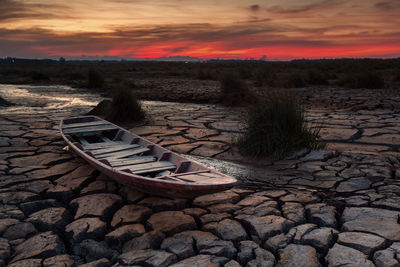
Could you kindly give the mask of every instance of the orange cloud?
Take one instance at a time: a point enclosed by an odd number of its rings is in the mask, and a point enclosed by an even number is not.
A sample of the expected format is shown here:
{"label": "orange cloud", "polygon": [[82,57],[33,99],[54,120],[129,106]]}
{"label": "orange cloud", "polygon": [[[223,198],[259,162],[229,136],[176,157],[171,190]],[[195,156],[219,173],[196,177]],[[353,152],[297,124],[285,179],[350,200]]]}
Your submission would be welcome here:
{"label": "orange cloud", "polygon": [[199,1],[192,0],[184,1],[142,0],[134,1],[116,0],[112,1],[100,0],[94,5],[73,0],[68,5],[60,0],[51,0],[34,1],[0,0],[0,8],[9,12],[0,14],[0,56],[27,57],[51,57],[108,56],[126,58],[152,58],[168,56],[191,56],[205,58],[258,58],[266,54],[270,59],[360,57],[400,57],[400,18],[397,14],[399,8],[397,0],[373,0],[369,1],[347,0],[325,0],[321,1],[301,0],[292,5],[277,0],[273,0],[260,4],[256,1],[243,0]]}

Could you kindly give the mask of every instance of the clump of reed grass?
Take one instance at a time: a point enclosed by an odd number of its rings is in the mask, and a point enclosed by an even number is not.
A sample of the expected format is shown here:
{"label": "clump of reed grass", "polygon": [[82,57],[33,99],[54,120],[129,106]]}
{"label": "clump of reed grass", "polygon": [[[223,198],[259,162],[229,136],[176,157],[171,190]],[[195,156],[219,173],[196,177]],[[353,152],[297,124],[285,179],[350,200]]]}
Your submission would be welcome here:
{"label": "clump of reed grass", "polygon": [[145,120],[146,114],[142,107],[140,102],[136,98],[131,89],[123,87],[119,87],[114,89],[111,103],[108,107],[106,119],[111,121],[116,122],[137,121],[136,122]]}
{"label": "clump of reed grass", "polygon": [[305,147],[312,149],[321,149],[325,147],[325,143],[318,141],[320,128],[309,128],[305,120],[304,109],[293,95],[288,93],[274,92],[268,94],[264,100],[258,103],[248,110],[247,123],[248,127],[245,133],[236,141],[241,154],[251,156],[272,156],[280,159],[285,153]]}

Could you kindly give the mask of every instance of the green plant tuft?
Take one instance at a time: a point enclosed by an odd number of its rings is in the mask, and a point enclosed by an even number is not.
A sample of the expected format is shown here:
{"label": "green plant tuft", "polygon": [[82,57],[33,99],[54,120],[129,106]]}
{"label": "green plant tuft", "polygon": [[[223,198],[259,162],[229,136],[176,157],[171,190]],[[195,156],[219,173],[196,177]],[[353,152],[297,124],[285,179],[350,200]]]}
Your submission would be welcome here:
{"label": "green plant tuft", "polygon": [[118,88],[113,90],[113,95],[111,104],[108,108],[106,119],[115,122],[136,121],[140,121],[145,120],[146,114],[142,107],[140,103],[136,98],[131,89],[125,88]]}
{"label": "green plant tuft", "polygon": [[237,144],[241,153],[245,155],[254,156],[272,156],[280,158],[287,152],[305,147],[312,149],[320,149],[325,147],[324,143],[318,141],[320,128],[316,128],[312,129],[308,128],[304,116],[304,110],[293,95],[286,93],[273,92],[267,95],[265,100],[256,105],[249,110],[247,120],[248,128],[244,135],[238,139]]}

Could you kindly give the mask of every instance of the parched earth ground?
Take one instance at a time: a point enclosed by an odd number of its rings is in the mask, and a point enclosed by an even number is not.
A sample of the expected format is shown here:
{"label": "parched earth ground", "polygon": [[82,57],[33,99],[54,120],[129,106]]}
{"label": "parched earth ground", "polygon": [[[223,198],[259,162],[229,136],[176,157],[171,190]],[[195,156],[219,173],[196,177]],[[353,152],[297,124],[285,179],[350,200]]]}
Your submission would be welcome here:
{"label": "parched earth ground", "polygon": [[201,196],[193,199],[168,199],[146,195],[116,183],[96,171],[75,155],[62,149],[65,145],[58,132],[57,126],[62,114],[18,115],[0,116],[0,265],[17,266],[267,266],[400,266],[400,156],[399,152],[400,116],[396,110],[390,107],[375,110],[355,109],[330,110],[326,109],[311,109],[307,116],[310,122],[322,126],[321,134],[328,144],[327,151],[299,151],[281,161],[243,158],[229,145],[246,127],[242,123],[243,111],[212,105],[205,105],[149,102],[144,104],[153,119],[145,125],[135,126],[132,130],[161,145],[237,176],[241,183],[235,188],[224,192]]}

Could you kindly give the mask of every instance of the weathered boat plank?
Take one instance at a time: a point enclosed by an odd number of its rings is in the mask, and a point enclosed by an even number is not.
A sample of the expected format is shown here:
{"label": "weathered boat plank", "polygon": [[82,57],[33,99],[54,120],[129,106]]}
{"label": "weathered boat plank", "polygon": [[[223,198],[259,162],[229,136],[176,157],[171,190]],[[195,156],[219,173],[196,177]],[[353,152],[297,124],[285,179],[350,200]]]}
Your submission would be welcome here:
{"label": "weathered boat plank", "polygon": [[86,149],[84,150],[92,150],[101,149],[123,144],[121,141],[113,141],[115,142],[104,143],[106,142],[92,143],[88,143],[85,145],[84,143],[83,147]]}
{"label": "weathered boat plank", "polygon": [[63,129],[67,129],[81,127],[85,127],[101,125],[108,125],[110,124],[104,121],[93,121],[91,122],[77,123],[65,124],[63,125]]}
{"label": "weathered boat plank", "polygon": [[148,148],[140,147],[138,148],[134,148],[126,151],[107,153],[108,154],[103,154],[99,156],[95,157],[98,159],[108,159],[106,160],[115,159],[124,158],[135,155],[150,151],[150,149]]}
{"label": "weathered boat plank", "polygon": [[176,164],[175,166],[172,162],[166,161],[158,161],[158,162],[142,164],[138,164],[129,166],[126,166],[117,168],[115,168],[120,170],[129,169],[132,173],[137,174],[142,174],[167,170],[171,170],[176,169]]}
{"label": "weathered boat plank", "polygon": [[91,150],[91,153],[96,156],[97,155],[99,155],[107,153],[116,152],[126,150],[128,149],[140,147],[139,145],[135,144],[123,144],[119,145],[114,145],[106,148],[94,149]]}
{"label": "weathered boat plank", "polygon": [[104,125],[95,126],[87,127],[81,127],[77,128],[65,129],[64,132],[66,134],[73,134],[84,133],[88,133],[102,131],[118,129],[116,126],[108,124],[104,124]]}
{"label": "weathered boat plank", "polygon": [[157,160],[157,159],[158,158],[150,156],[152,157],[140,157],[136,159],[121,161],[109,161],[112,167],[116,167],[129,166],[137,164],[153,162]]}

